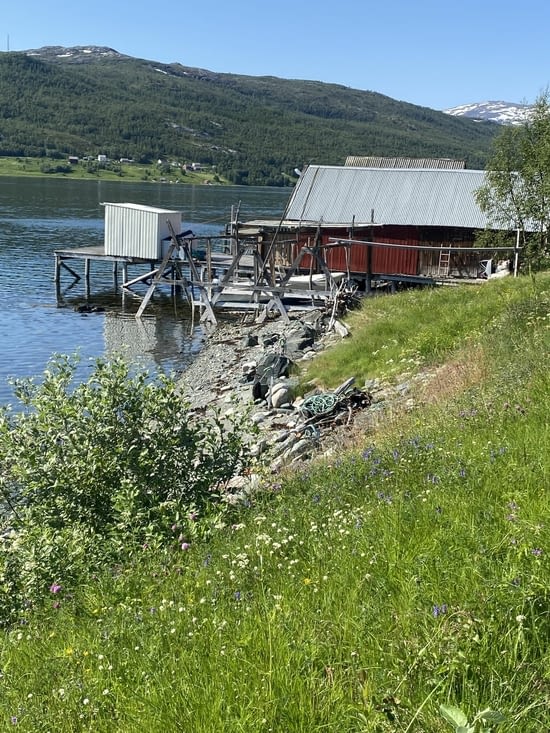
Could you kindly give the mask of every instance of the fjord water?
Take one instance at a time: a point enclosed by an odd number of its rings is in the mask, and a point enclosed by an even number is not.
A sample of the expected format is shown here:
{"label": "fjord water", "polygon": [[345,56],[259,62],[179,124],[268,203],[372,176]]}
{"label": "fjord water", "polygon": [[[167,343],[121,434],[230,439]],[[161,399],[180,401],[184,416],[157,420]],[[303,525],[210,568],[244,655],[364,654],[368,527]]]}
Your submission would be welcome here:
{"label": "fjord water", "polygon": [[[120,293],[121,274],[115,289],[111,264],[91,262],[90,292],[87,299],[84,278],[77,282],[62,268],[60,289],[57,293],[54,282],[55,250],[102,244],[104,240],[104,202],[129,202],[182,211],[184,228],[190,228],[199,236],[220,234],[230,219],[231,207],[240,204],[240,220],[280,217],[289,195],[289,189],[201,186],[161,183],[134,183],[36,178],[0,177],[0,404],[13,401],[13,391],[8,378],[33,377],[40,378],[53,354],[79,355],[78,378],[84,378],[91,370],[96,358],[120,353],[133,364],[151,371],[182,372],[200,350],[204,334],[201,326],[192,320],[183,301],[173,301],[166,286],[161,286],[139,321],[134,318],[140,300]],[[99,307],[102,312],[80,313],[74,309],[84,303]],[[83,274],[83,262],[69,262],[78,273]]]}

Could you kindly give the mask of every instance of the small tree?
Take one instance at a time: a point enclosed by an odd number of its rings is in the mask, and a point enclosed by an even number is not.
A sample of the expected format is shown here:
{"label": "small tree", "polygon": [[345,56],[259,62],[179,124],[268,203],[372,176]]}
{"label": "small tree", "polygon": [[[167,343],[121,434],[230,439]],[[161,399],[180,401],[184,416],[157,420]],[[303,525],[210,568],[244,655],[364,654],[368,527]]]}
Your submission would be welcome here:
{"label": "small tree", "polygon": [[548,242],[548,229],[550,225],[550,104],[548,92],[543,92],[536,101],[531,115],[524,125],[513,127],[505,125],[494,143],[492,155],[487,168],[485,184],[477,191],[477,202],[490,219],[493,229],[520,229],[525,260],[531,267],[547,266],[549,257]]}

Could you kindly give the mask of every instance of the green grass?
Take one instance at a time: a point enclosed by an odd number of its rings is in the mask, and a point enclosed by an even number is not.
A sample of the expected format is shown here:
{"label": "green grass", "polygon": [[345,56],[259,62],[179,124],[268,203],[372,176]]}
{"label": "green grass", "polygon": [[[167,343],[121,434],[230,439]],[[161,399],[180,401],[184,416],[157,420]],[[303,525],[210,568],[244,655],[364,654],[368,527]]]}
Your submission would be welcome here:
{"label": "green grass", "polygon": [[358,382],[383,375],[388,378],[420,367],[439,363],[459,345],[480,340],[485,335],[490,336],[495,318],[509,305],[526,297],[534,287],[531,278],[525,278],[488,281],[475,285],[426,289],[420,294],[418,290],[404,291],[389,299],[384,296],[367,300],[367,306],[350,314],[346,319],[353,336],[338,348],[320,355],[311,366],[306,375],[334,388],[343,374],[355,375]]}
{"label": "green grass", "polygon": [[[549,422],[550,276],[543,275],[479,288],[410,293],[368,301],[352,321],[352,341],[332,354],[341,365],[326,380],[343,380],[355,366],[364,375],[398,377],[393,365],[404,362],[410,373],[427,364],[453,364],[452,373],[468,374],[459,388],[393,422],[382,434],[367,435],[357,451],[288,475],[265,477],[264,491],[228,515],[207,540],[195,541],[183,552],[177,543],[163,552],[144,548],[131,566],[119,566],[48,597],[43,608],[24,613],[19,624],[5,631],[0,657],[1,675],[0,728],[30,731],[192,731],[196,733],[219,731],[443,732],[451,729],[439,712],[439,704],[457,705],[471,718],[487,706],[507,716],[499,731],[537,733],[550,729],[550,503],[550,433]],[[468,357],[472,353],[483,361],[482,371]],[[379,358],[390,333],[395,340]],[[350,357],[353,340],[363,344]]]}
{"label": "green grass", "polygon": [[211,171],[187,172],[183,176],[180,170],[176,169],[163,173],[156,164],[145,165],[134,163],[118,163],[89,171],[85,162],[80,162],[72,166],[69,172],[44,172],[44,167],[67,166],[69,161],[38,158],[0,156],[0,176],[38,177],[61,178],[79,180],[106,180],[132,182],[156,182],[163,181],[187,184],[222,183],[227,184],[225,180],[214,180],[214,175]]}

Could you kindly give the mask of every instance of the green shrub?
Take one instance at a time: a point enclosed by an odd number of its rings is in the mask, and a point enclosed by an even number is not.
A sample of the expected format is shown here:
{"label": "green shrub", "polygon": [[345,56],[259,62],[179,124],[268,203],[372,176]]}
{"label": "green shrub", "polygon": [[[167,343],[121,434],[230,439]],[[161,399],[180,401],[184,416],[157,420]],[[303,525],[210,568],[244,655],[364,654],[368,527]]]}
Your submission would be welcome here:
{"label": "green shrub", "polygon": [[40,383],[30,380],[15,381],[15,394],[21,404],[19,411],[7,406],[0,416],[0,491],[8,516],[0,549],[0,606],[4,612],[34,600],[54,583],[65,584],[83,571],[124,556],[145,544],[186,543],[198,518],[217,503],[226,482],[241,469],[247,457],[239,426],[217,416],[197,422],[190,419],[185,399],[171,378],[160,375],[153,380],[146,371],[131,375],[124,360],[98,361],[89,380],[74,386],[75,359],[55,356]]}

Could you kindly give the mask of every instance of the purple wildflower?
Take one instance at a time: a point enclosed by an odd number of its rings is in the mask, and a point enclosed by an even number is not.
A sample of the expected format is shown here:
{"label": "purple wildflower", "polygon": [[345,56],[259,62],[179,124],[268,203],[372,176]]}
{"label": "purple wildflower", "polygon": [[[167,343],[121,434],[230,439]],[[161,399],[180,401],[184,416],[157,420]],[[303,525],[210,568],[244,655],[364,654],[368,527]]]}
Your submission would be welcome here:
{"label": "purple wildflower", "polygon": [[190,544],[187,542],[182,542],[181,547],[182,551],[186,551],[190,549]]}
{"label": "purple wildflower", "polygon": [[447,613],[447,604],[443,603],[441,606],[437,605],[437,604],[433,606],[432,613],[435,619],[436,618],[441,615],[443,615]]}
{"label": "purple wildflower", "polygon": [[542,549],[538,548],[534,548],[531,550],[531,554],[535,556],[541,556],[542,554]]}
{"label": "purple wildflower", "polygon": [[57,594],[62,590],[62,586],[61,585],[57,583],[53,583],[50,587],[50,589],[49,589],[52,594]]}

